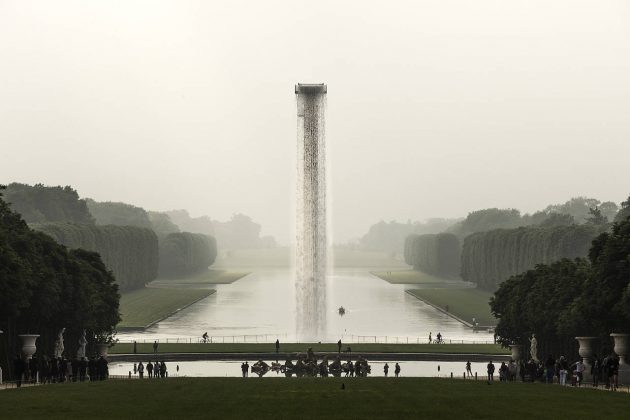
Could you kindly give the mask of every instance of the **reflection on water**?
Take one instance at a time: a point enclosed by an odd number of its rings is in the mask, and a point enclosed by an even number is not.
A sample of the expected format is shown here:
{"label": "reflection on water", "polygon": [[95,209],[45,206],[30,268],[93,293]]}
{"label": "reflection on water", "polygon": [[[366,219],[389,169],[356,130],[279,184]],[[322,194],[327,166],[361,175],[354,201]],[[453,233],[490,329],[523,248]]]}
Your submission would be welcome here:
{"label": "reflection on water", "polygon": [[[169,377],[241,377],[241,362],[235,361],[183,361],[166,363]],[[454,377],[462,378],[465,371],[465,362],[404,361],[398,362],[401,368],[400,376],[407,377],[449,377],[452,372]],[[371,377],[384,376],[383,369],[386,362],[389,366],[389,376],[394,376],[394,368],[396,361],[389,361],[369,362],[371,369]],[[128,375],[129,371],[133,373],[133,363],[117,363],[113,362],[109,364],[110,374],[115,375]],[[486,371],[486,363],[471,363],[473,376],[476,372],[481,380]],[[269,370],[263,377],[270,378],[286,377],[285,373]],[[501,364],[494,362],[497,370]],[[249,373],[250,377],[258,377],[253,373]]]}
{"label": "reflection on water", "polygon": [[[406,293],[404,289],[419,288],[423,285],[392,285],[360,269],[349,269],[337,272],[328,280],[327,293],[327,331],[320,341],[336,342],[340,338],[347,342],[352,341],[352,336],[397,336],[423,340],[432,332],[434,337],[439,330],[446,340],[465,340],[492,341],[492,334],[473,331],[447,316]],[[218,289],[216,293],[167,319],[144,331],[119,333],[118,338],[125,340],[132,339],[187,337],[200,337],[206,330],[210,336],[269,335],[269,340],[275,341],[276,335],[281,335],[283,341],[295,341],[295,329],[294,284],[290,270],[268,270],[255,272],[231,284],[212,286]],[[345,316],[339,316],[338,310],[342,305],[345,309]]]}

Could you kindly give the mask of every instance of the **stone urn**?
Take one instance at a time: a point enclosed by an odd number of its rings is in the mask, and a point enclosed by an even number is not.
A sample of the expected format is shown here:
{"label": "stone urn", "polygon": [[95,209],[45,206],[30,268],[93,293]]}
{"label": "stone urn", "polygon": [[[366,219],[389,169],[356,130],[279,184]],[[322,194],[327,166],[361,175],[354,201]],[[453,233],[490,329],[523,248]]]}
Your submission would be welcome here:
{"label": "stone urn", "polygon": [[36,351],[36,339],[41,335],[35,334],[20,334],[19,336],[22,341],[22,353],[25,359],[30,360]]}
{"label": "stone urn", "polygon": [[628,363],[628,355],[630,352],[630,334],[624,333],[611,333],[610,335],[614,340],[614,351],[619,357],[619,374],[618,378],[620,384],[630,384],[630,366]]}
{"label": "stone urn", "polygon": [[97,343],[96,345],[97,351],[99,356],[104,356],[102,357],[107,358],[108,356],[108,350],[110,346],[109,344],[105,343]]}
{"label": "stone urn", "polygon": [[513,345],[509,345],[511,352],[511,358],[516,362],[520,361],[522,358],[522,345],[512,344]]}
{"label": "stone urn", "polygon": [[598,337],[574,337],[578,341],[579,347],[578,352],[581,358],[584,365],[584,370],[583,375],[585,382],[591,382],[592,380],[591,370],[593,361],[593,345],[597,338]]}

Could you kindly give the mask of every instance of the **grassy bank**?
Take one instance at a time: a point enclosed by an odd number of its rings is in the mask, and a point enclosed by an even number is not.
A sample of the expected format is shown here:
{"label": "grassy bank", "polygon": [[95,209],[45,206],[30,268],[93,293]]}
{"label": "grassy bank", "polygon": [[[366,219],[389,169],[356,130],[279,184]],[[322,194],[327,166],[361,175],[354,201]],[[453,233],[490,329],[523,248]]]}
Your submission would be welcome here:
{"label": "grassy bank", "polygon": [[247,271],[236,271],[216,270],[212,269],[206,271],[188,276],[173,278],[159,278],[150,283],[151,286],[167,287],[183,285],[218,284],[229,284],[244,277],[251,273]]}
{"label": "grassy bank", "polygon": [[407,291],[412,295],[445,310],[448,304],[448,312],[471,324],[473,316],[480,326],[492,326],[496,325],[496,320],[490,312],[489,300],[492,295],[491,293],[474,288],[464,288],[460,289],[445,288],[441,289],[416,289]]}
{"label": "grassy bank", "polygon": [[[465,354],[509,354],[509,351],[493,344],[445,344],[441,345],[431,344],[373,344],[365,343],[357,344],[356,343],[344,344],[343,348],[350,346],[353,353],[442,353]],[[159,343],[158,353],[270,353],[275,352],[275,343]],[[337,352],[337,343],[280,343],[280,352],[304,352],[311,346],[314,352]],[[133,343],[119,343],[110,349],[110,354],[127,354],[133,352]],[[153,353],[152,343],[137,343],[137,353]]]}
{"label": "grassy bank", "polygon": [[155,322],[165,318],[181,309],[194,303],[199,300],[208,296],[215,292],[213,289],[186,289],[164,288],[145,288],[122,294],[120,302],[120,309],[122,320],[118,325],[118,329],[143,328]]}
{"label": "grassy bank", "polygon": [[439,277],[430,275],[420,271],[414,270],[405,270],[401,271],[373,271],[370,273],[392,284],[431,284],[458,283],[464,285],[464,283],[460,280],[446,279]]}
{"label": "grassy bank", "polygon": [[287,379],[230,378],[180,378],[163,380],[113,380],[95,383],[57,384],[0,392],[0,404],[3,419],[61,419],[76,418],[105,419],[128,418],[139,419],[209,418],[232,419],[393,419],[446,418],[481,419],[530,418],[534,416],[538,419],[581,419],[594,418],[617,419],[627,418],[629,402],[628,394],[538,384],[504,383],[496,382],[489,386],[483,381],[471,381],[425,378],[294,378]]}

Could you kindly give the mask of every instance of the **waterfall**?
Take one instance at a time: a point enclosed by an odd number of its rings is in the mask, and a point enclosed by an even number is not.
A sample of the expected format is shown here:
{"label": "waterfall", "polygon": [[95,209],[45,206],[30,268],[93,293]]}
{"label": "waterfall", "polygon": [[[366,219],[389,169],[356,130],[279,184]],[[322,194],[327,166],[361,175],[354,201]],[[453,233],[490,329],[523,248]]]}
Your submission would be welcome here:
{"label": "waterfall", "polygon": [[323,340],[325,335],[326,317],[326,285],[327,263],[326,212],[325,121],[325,112],[327,87],[323,84],[298,84],[295,88],[297,100],[297,210],[296,219],[297,223],[296,254],[296,317],[297,337],[301,340]]}

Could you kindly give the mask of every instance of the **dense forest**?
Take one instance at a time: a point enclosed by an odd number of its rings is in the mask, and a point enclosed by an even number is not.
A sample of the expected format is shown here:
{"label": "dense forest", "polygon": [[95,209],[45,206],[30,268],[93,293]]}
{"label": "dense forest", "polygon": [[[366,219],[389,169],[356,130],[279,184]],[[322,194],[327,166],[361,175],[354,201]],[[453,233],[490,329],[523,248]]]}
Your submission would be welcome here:
{"label": "dense forest", "polygon": [[35,333],[40,335],[37,347],[40,354],[50,355],[53,350],[54,340],[61,327],[67,327],[65,338],[70,343],[76,343],[83,329],[87,330],[89,345],[92,349],[97,336],[102,339],[110,336],[119,320],[118,306],[119,300],[118,288],[111,273],[107,270],[98,254],[83,250],[69,250],[45,234],[31,230],[17,212],[11,210],[3,199],[0,188],[0,330],[5,331],[0,336],[0,363],[6,375],[12,367],[8,360],[19,352],[18,334]]}
{"label": "dense forest", "polygon": [[404,253],[404,243],[408,235],[417,234],[435,234],[443,232],[458,221],[454,219],[446,219],[435,218],[422,222],[413,222],[410,220],[406,223],[402,223],[394,221],[387,222],[381,221],[371,226],[368,231],[359,241],[359,248],[368,251],[379,251],[396,254]]}
{"label": "dense forest", "polygon": [[602,231],[602,227],[594,225],[572,225],[568,226],[542,227],[522,227],[515,229],[498,229],[485,232],[480,232],[467,236],[464,241],[461,257],[461,275],[464,280],[476,283],[478,287],[489,290],[495,290],[501,282],[509,277],[532,268],[537,264],[548,263],[565,258],[573,258],[586,256],[592,240]]}
{"label": "dense forest", "polygon": [[460,274],[460,269],[461,247],[459,240],[454,234],[448,233],[434,234],[411,235],[406,238],[404,249],[404,257],[406,263],[413,266],[415,270],[420,270],[427,273],[448,278],[458,278]]}
{"label": "dense forest", "polygon": [[125,291],[142,287],[157,277],[159,256],[158,251],[158,240],[156,234],[150,229],[128,226],[107,225],[103,226],[85,224],[65,223],[32,224],[33,228],[50,236],[59,243],[74,249],[79,248],[99,253],[108,269],[113,272],[121,291]]}
{"label": "dense forest", "polygon": [[152,229],[152,224],[146,211],[142,208],[128,204],[119,202],[97,202],[91,199],[85,199],[89,210],[97,224],[104,225],[134,226]]}
{"label": "dense forest", "polygon": [[540,352],[539,357],[545,357],[549,354],[558,355],[563,354],[576,357],[577,347],[574,336],[594,336],[600,338],[596,350],[598,355],[608,354],[612,350],[609,334],[613,332],[630,333],[630,217],[614,224],[610,232],[601,233],[593,241],[588,253],[588,258],[564,259],[548,264],[539,264],[532,269],[511,277],[501,284],[490,303],[492,311],[499,320],[496,331],[501,344],[523,344],[528,351],[528,340],[534,332],[538,339]]}
{"label": "dense forest", "polygon": [[161,276],[171,277],[190,274],[204,270],[214,263],[217,253],[217,247],[214,238],[206,235],[183,232],[181,233],[172,233],[168,235],[160,241],[160,260],[159,268]]}

